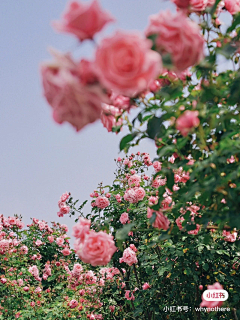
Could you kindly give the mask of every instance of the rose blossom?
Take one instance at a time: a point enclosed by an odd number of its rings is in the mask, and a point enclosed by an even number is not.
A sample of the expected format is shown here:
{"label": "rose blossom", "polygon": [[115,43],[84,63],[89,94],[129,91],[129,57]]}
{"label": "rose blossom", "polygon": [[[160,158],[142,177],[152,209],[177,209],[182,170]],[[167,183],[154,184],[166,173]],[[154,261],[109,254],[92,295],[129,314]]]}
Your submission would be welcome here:
{"label": "rose blossom", "polygon": [[203,11],[205,10],[208,4],[208,0],[190,0],[190,9],[192,12],[196,12]]}
{"label": "rose blossom", "polygon": [[201,227],[199,224],[196,224],[196,229],[188,231],[188,234],[197,235]]}
{"label": "rose blossom", "polygon": [[155,172],[157,172],[161,171],[161,165],[162,163],[158,161],[154,161],[153,163],[153,167],[155,170]]}
{"label": "rose blossom", "polygon": [[35,290],[34,292],[37,293],[39,293],[43,290],[38,286]]}
{"label": "rose blossom", "polygon": [[142,285],[143,290],[146,290],[152,287],[147,283],[144,283],[143,287]]}
{"label": "rose blossom", "polygon": [[129,218],[128,213],[124,212],[125,213],[122,213],[119,220],[122,224],[126,224],[129,220]]}
{"label": "rose blossom", "polygon": [[167,53],[171,54],[174,70],[179,72],[183,71],[189,67],[199,63],[203,59],[204,53],[204,39],[197,24],[186,17],[183,12],[178,12],[174,17],[170,11],[161,12],[161,13],[150,16],[150,24],[146,31],[146,35],[148,36],[156,34],[157,36],[155,41],[158,52],[159,51],[162,53]]}
{"label": "rose blossom", "polygon": [[98,208],[103,209],[107,207],[107,205],[108,207],[110,203],[109,201],[106,197],[100,196],[96,199],[96,205]]}
{"label": "rose blossom", "polygon": [[76,252],[81,260],[85,263],[89,263],[93,266],[101,265],[105,265],[110,261],[112,256],[116,250],[117,249],[114,243],[113,236],[101,231],[100,232],[96,232],[91,230],[88,234],[86,234],[84,242],[80,245],[76,251]]}
{"label": "rose blossom", "polygon": [[116,118],[120,115],[119,110],[119,109],[111,105],[103,104],[103,110],[101,116],[101,121],[103,125],[107,130],[109,132],[111,132],[113,127],[118,126],[119,126],[122,124],[122,120],[120,117],[117,122]]}
{"label": "rose blossom", "polygon": [[81,264],[77,263],[75,263],[72,271],[72,275],[75,277],[79,277],[81,273],[83,270],[83,268]]}
{"label": "rose blossom", "polygon": [[43,244],[43,242],[42,241],[38,239],[35,243],[37,247],[38,246],[39,246]]}
{"label": "rose blossom", "polygon": [[73,236],[78,239],[79,239],[83,242],[85,238],[85,236],[89,233],[91,222],[90,220],[80,217],[78,222],[73,227]]}
{"label": "rose blossom", "polygon": [[54,242],[54,237],[53,236],[49,236],[47,237],[50,243]]}
{"label": "rose blossom", "polygon": [[23,254],[27,254],[28,252],[28,247],[25,245],[24,245],[20,247],[20,253]]}
{"label": "rose blossom", "polygon": [[61,251],[64,256],[67,256],[71,254],[71,250],[67,247],[66,247]]}
{"label": "rose blossom", "polygon": [[113,312],[114,312],[115,308],[115,307],[116,306],[113,305],[109,306],[110,311]]}
{"label": "rose blossom", "polygon": [[106,23],[114,21],[110,14],[100,8],[98,1],[95,0],[90,4],[82,2],[73,1],[68,4],[65,14],[63,16],[63,21],[53,23],[53,26],[57,31],[71,33],[78,37],[79,40],[82,41],[86,39],[92,39],[95,34],[100,31],[104,27]]}
{"label": "rose blossom", "polygon": [[141,187],[137,187],[139,188],[133,188],[135,189],[135,193],[138,201],[144,200],[143,199],[145,196],[145,190]]}
{"label": "rose blossom", "polygon": [[78,306],[78,302],[76,300],[72,299],[69,303],[70,308],[74,308]]}
{"label": "rose blossom", "polygon": [[[200,305],[200,307],[214,308],[215,307],[221,307],[223,303],[223,301],[207,301],[203,299],[203,295],[202,297],[202,301]],[[216,283],[212,285],[208,285],[207,288],[207,290],[221,290],[224,288],[219,284],[221,283],[216,282]],[[209,312],[211,311],[210,309]]]}
{"label": "rose blossom", "polygon": [[64,55],[52,50],[55,61],[51,63],[45,63],[41,65],[41,73],[45,98],[53,109],[53,117],[56,122],[60,124],[64,122],[68,122],[79,131],[86,125],[99,119],[102,111],[102,102],[107,102],[108,100],[102,89],[98,84],[92,85],[83,85],[80,80],[80,75],[78,72],[77,66],[69,54]]}
{"label": "rose blossom", "polygon": [[223,230],[222,235],[224,236],[224,240],[228,242],[235,242],[237,238],[237,232],[232,232],[234,233],[228,232],[230,231]]}
{"label": "rose blossom", "polygon": [[130,266],[131,266],[136,263],[138,263],[137,256],[136,258],[136,254],[130,247],[126,249],[125,249],[123,253],[123,257],[119,259],[120,264],[121,263],[124,262],[128,264]]}
{"label": "rose blossom", "polygon": [[240,12],[240,0],[225,0],[225,7],[229,13],[233,15],[239,12]]}
{"label": "rose blossom", "polygon": [[181,230],[183,229],[182,224],[182,223],[185,219],[181,216],[179,216],[175,221],[180,231]]}
{"label": "rose blossom", "polygon": [[151,218],[154,211],[156,214],[156,218],[153,224],[152,223],[153,227],[160,229],[167,230],[168,230],[170,222],[166,216],[165,217],[161,211],[157,211],[149,208],[147,210],[147,218]]}
{"label": "rose blossom", "polygon": [[172,0],[172,2],[176,4],[177,7],[181,9],[185,9],[188,8],[189,5],[189,1],[191,0]]}
{"label": "rose blossom", "polygon": [[125,191],[124,198],[125,201],[129,201],[131,203],[137,203],[138,201],[138,199],[134,188],[129,188],[131,189],[128,189]]}
{"label": "rose blossom", "polygon": [[131,294],[131,298],[130,295],[130,290],[126,290],[125,294],[125,298],[128,300],[133,300],[134,302],[135,298],[132,292]]}
{"label": "rose blossom", "polygon": [[135,174],[131,176],[128,180],[128,185],[131,187],[136,186],[134,187],[139,187],[140,185],[141,177]]}
{"label": "rose blossom", "polygon": [[151,41],[143,38],[137,33],[122,32],[118,31],[113,36],[103,39],[96,51],[96,58],[95,63],[97,72],[100,80],[107,89],[112,90],[117,94],[120,94],[128,96],[134,96],[147,88],[152,79],[156,78],[160,74],[162,67],[160,55],[151,50]]}
{"label": "rose blossom", "polygon": [[187,135],[191,129],[191,128],[196,127],[200,124],[200,120],[198,118],[198,111],[194,111],[186,110],[176,121],[176,129],[180,131],[180,132],[183,136],[187,136]]}
{"label": "rose blossom", "polygon": [[56,242],[58,246],[63,246],[64,242],[64,238],[62,237],[58,237],[57,239],[56,237]]}

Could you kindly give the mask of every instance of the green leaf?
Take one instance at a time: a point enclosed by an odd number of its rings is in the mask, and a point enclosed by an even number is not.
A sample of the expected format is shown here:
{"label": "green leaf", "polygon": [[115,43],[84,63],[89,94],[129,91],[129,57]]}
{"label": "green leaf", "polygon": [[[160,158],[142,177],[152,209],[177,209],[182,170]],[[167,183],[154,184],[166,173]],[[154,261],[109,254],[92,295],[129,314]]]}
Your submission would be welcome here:
{"label": "green leaf", "polygon": [[160,128],[162,125],[162,119],[154,116],[148,121],[147,128],[147,130],[146,131],[149,137],[149,138],[154,139],[159,132],[160,132]]}
{"label": "green leaf", "polygon": [[127,144],[133,140],[138,134],[139,133],[135,132],[133,133],[126,135],[128,136],[123,137],[121,141],[120,142],[120,151],[121,151],[125,148]]}
{"label": "green leaf", "polygon": [[116,239],[119,240],[125,240],[127,238],[128,234],[131,230],[132,228],[135,224],[136,223],[131,223],[126,225],[122,228],[120,229],[116,232]]}
{"label": "green leaf", "polygon": [[153,213],[149,221],[149,222],[151,225],[155,222],[156,218],[156,212],[153,212]]}

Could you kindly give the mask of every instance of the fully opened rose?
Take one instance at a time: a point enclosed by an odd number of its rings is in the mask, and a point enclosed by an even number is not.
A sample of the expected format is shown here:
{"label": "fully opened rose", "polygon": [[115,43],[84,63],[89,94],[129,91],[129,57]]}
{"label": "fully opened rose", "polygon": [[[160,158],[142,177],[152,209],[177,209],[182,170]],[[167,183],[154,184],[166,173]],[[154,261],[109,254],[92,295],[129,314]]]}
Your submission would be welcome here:
{"label": "fully opened rose", "polygon": [[100,232],[96,232],[91,230],[86,236],[84,242],[80,244],[78,250],[77,248],[76,252],[79,257],[84,263],[88,263],[92,265],[92,266],[105,265],[111,260],[112,256],[116,250],[117,249],[114,243],[113,236],[101,231]]}
{"label": "fully opened rose", "polygon": [[102,102],[107,102],[108,100],[102,89],[98,84],[88,85],[81,82],[81,74],[77,64],[72,59],[69,54],[63,55],[55,51],[52,51],[55,59],[53,62],[47,63],[43,63],[41,66],[41,72],[44,94],[53,111],[53,118],[57,123],[61,124],[64,122],[68,122],[79,131],[86,125],[95,121],[100,118],[102,111]]}
{"label": "fully opened rose", "polygon": [[70,33],[74,35],[81,41],[88,39],[92,39],[94,35],[98,32],[109,22],[115,21],[114,20],[111,15],[105,11],[101,9],[97,0],[95,0],[90,4],[79,1],[73,1],[69,3],[63,16],[62,21],[52,23],[54,27],[58,32],[63,32]]}
{"label": "fully opened rose", "polygon": [[204,58],[204,45],[205,41],[202,35],[201,35],[199,26],[194,22],[187,18],[184,13],[180,12],[174,15],[169,11],[166,11],[150,16],[150,23],[146,31],[146,36],[157,35],[155,42],[157,50],[162,54],[170,54],[175,72],[180,72],[185,70],[189,67],[199,63]]}
{"label": "fully opened rose", "polygon": [[152,80],[156,78],[160,73],[162,69],[162,64],[160,55],[152,50],[151,49],[152,44],[148,39],[144,39],[139,33],[117,31],[113,36],[103,39],[96,51],[96,55],[95,64],[97,73],[102,84],[109,90],[113,90],[116,94],[120,94],[132,97],[146,89]]}

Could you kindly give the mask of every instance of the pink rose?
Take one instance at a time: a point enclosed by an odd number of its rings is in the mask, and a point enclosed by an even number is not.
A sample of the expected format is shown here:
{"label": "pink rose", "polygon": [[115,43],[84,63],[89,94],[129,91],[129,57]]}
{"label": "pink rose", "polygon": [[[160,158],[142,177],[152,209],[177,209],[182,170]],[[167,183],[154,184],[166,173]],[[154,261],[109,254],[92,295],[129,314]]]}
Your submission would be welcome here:
{"label": "pink rose", "polygon": [[198,117],[198,111],[194,111],[186,110],[176,121],[176,129],[180,131],[180,133],[184,136],[186,136],[193,127],[197,127],[200,123],[200,121]]}
{"label": "pink rose", "polygon": [[78,222],[77,224],[73,226],[73,236],[78,239],[79,239],[83,242],[85,238],[85,236],[89,233],[91,222],[90,220],[80,217]]}
{"label": "pink rose", "polygon": [[207,6],[210,7],[214,5],[216,1],[217,0],[208,0]]}
{"label": "pink rose", "polygon": [[64,256],[67,256],[71,254],[71,250],[67,247],[66,247],[61,251]]}
{"label": "pink rose", "polygon": [[118,108],[119,110],[123,110],[130,111],[131,107],[132,107],[131,103],[130,98],[122,95],[117,95],[114,93],[112,93],[110,98],[114,106]]}
{"label": "pink rose", "polygon": [[144,39],[137,33],[122,32],[118,31],[114,36],[104,39],[97,50],[95,63],[98,74],[100,80],[107,89],[112,90],[117,94],[120,94],[128,96],[134,96],[147,88],[152,79],[154,79],[160,74],[162,67],[160,55],[150,49],[152,45],[150,40]]}
{"label": "pink rose", "polygon": [[125,249],[123,253],[123,257],[119,259],[120,264],[121,263],[124,262],[130,266],[132,266],[134,264],[138,263],[137,256],[136,258],[136,254],[130,247],[126,249]]}
{"label": "pink rose", "polygon": [[177,7],[181,9],[185,9],[188,8],[189,5],[189,1],[191,0],[172,0],[172,2],[176,4]]}
{"label": "pink rose", "polygon": [[188,231],[188,234],[197,235],[201,227],[199,224],[196,224],[196,229]]}
{"label": "pink rose", "polygon": [[141,177],[135,174],[133,175],[128,179],[128,183],[130,187],[134,187],[132,186],[139,187],[140,185]]}
{"label": "pink rose", "polygon": [[116,306],[113,305],[109,306],[110,311],[113,312],[114,312],[115,308],[115,307]]}
{"label": "pink rose", "polygon": [[239,12],[240,12],[240,0],[225,0],[225,7],[229,13],[233,15]]}
{"label": "pink rose", "polygon": [[232,232],[234,233],[228,232],[230,231],[223,230],[222,235],[224,236],[224,240],[228,242],[235,242],[237,238],[237,232]]}
{"label": "pink rose", "polygon": [[160,178],[162,177],[157,176],[152,182],[152,186],[155,188],[159,188],[159,186],[163,186],[167,183],[167,179],[166,178],[162,179]]}
{"label": "pink rose", "polygon": [[134,244],[130,244],[130,248],[135,252],[139,251],[138,250],[135,246]]}
{"label": "pink rose", "polygon": [[146,290],[152,287],[147,283],[144,283],[143,287],[142,285],[143,290]]}
{"label": "pink rose", "polygon": [[24,245],[20,247],[20,253],[23,254],[27,254],[28,252],[28,247],[25,245]]}
{"label": "pink rose", "polygon": [[156,218],[153,224],[153,228],[154,227],[159,229],[168,230],[170,222],[166,216],[165,217],[161,211],[157,211],[149,208],[147,210],[147,218],[151,218],[154,211],[156,214]]}
{"label": "pink rose", "polygon": [[[133,300],[134,302],[135,299],[134,294],[133,296],[133,292],[132,294],[131,291],[130,290],[126,290],[125,294],[125,298],[128,300]],[[130,293],[131,293],[131,297],[130,298]]]}
{"label": "pink rose", "polygon": [[57,239],[56,237],[56,242],[58,246],[63,246],[64,242],[64,238],[62,237],[58,237]]}
{"label": "pink rose", "polygon": [[81,244],[76,252],[81,260],[85,263],[89,263],[93,266],[102,265],[106,265],[110,261],[112,256],[116,250],[117,249],[114,243],[113,236],[101,231],[100,232],[90,231],[90,233],[86,235],[84,242]]}
{"label": "pink rose", "polygon": [[157,51],[162,53],[166,53],[171,54],[174,70],[179,72],[183,71],[189,67],[199,63],[203,59],[204,53],[204,45],[205,41],[203,37],[197,24],[186,17],[182,12],[178,12],[174,17],[170,11],[166,11],[150,16],[150,24],[146,31],[146,35],[148,36],[156,34],[157,35],[156,42]]}
{"label": "pink rose", "polygon": [[77,263],[76,264],[75,263],[72,271],[72,275],[75,277],[79,277],[81,273],[83,270],[83,268],[81,264]]}
{"label": "pink rose", "polygon": [[55,58],[55,61],[51,63],[45,63],[41,65],[41,71],[44,93],[44,95],[50,105],[53,109],[53,117],[56,122],[60,124],[64,122],[68,122],[79,131],[86,125],[99,119],[102,111],[102,102],[107,102],[108,98],[104,93],[102,88],[98,84],[90,85],[85,85],[81,82],[80,75],[77,70],[77,66],[70,56],[71,55],[62,55],[56,52],[52,52]]}
{"label": "pink rose", "polygon": [[208,0],[190,0],[191,11],[193,12],[197,12],[204,11],[206,8],[208,4]]}
{"label": "pink rose", "polygon": [[136,188],[138,187],[133,188],[135,189],[135,194],[137,198],[138,201],[144,200],[143,199],[145,196],[145,190],[141,187]]}
{"label": "pink rose", "polygon": [[138,198],[137,196],[134,188],[129,188],[131,189],[127,189],[125,192],[124,196],[124,200],[129,202],[132,203],[136,203],[138,202]]}
{"label": "pink rose", "polygon": [[119,219],[122,224],[126,224],[129,220],[129,218],[128,213],[125,212],[121,214],[120,219]]}
{"label": "pink rose", "polygon": [[[207,301],[203,299],[203,295],[202,297],[202,301],[200,305],[200,307],[214,308],[215,307],[221,307],[223,303],[223,301]],[[212,285],[209,285],[207,286],[207,290],[221,290],[224,288],[219,284],[221,283],[216,282],[216,283]]]}
{"label": "pink rose", "polygon": [[183,229],[182,224],[182,223],[185,219],[181,216],[180,216],[176,219],[176,223],[180,231],[181,230]]}
{"label": "pink rose", "polygon": [[54,237],[52,236],[48,236],[48,239],[50,243],[54,242]]}
{"label": "pink rose", "polygon": [[60,197],[60,201],[63,202],[64,202],[69,198],[70,194],[67,192],[61,195],[63,196]]}
{"label": "pink rose", "polygon": [[10,225],[14,225],[16,222],[16,218],[14,217],[10,217],[9,216],[8,221]]}
{"label": "pink rose", "polygon": [[74,308],[78,306],[78,302],[76,300],[72,299],[69,303],[70,308]]}
{"label": "pink rose", "polygon": [[108,207],[110,203],[107,197],[99,196],[96,200],[96,206],[101,209],[103,209],[107,207],[107,205]]}
{"label": "pink rose", "polygon": [[39,228],[41,231],[45,228],[46,224],[44,221],[39,221],[38,224]]}
{"label": "pink rose", "polygon": [[73,1],[69,3],[65,13],[63,16],[63,21],[53,23],[53,26],[57,31],[71,33],[78,37],[79,40],[82,41],[86,39],[92,39],[95,34],[100,31],[104,27],[106,23],[114,21],[110,14],[100,8],[98,1],[94,0],[91,4],[81,2]]}
{"label": "pink rose", "polygon": [[43,244],[43,242],[42,241],[38,239],[35,243],[37,247],[38,246],[39,246]]}
{"label": "pink rose", "polygon": [[119,109],[113,106],[105,104],[103,104],[103,110],[101,116],[101,121],[103,125],[107,130],[109,132],[111,132],[113,127],[122,125],[122,120],[120,117],[117,122],[117,117],[120,115],[119,110]]}
{"label": "pink rose", "polygon": [[98,81],[98,79],[94,69],[94,66],[92,62],[84,59],[82,59],[79,63],[78,68],[79,76],[80,74],[81,81],[84,85],[97,83]]}
{"label": "pink rose", "polygon": [[157,173],[158,172],[161,171],[161,165],[162,163],[158,161],[154,161],[153,163],[153,167]]}

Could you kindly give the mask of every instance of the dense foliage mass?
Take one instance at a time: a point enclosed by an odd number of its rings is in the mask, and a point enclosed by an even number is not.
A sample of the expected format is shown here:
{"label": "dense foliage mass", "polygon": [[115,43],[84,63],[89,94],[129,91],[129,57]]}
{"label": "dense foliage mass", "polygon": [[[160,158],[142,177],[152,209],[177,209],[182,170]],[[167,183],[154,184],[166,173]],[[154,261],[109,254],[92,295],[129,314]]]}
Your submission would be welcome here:
{"label": "dense foliage mass", "polygon": [[[115,180],[111,186],[100,185],[91,195],[92,212],[87,217],[91,222],[91,227],[97,232],[104,230],[114,236],[119,249],[113,256],[111,262],[114,267],[126,269],[120,291],[118,285],[111,285],[106,292],[106,286],[102,291],[108,294],[112,304],[116,306],[116,310],[123,310],[116,319],[153,319],[210,319],[207,311],[199,311],[199,305],[211,308],[218,306],[224,308],[215,315],[211,313],[211,319],[235,319],[239,316],[240,286],[239,268],[240,264],[239,237],[237,231],[229,232],[230,228],[226,226],[223,231],[211,222],[204,228],[204,218],[208,209],[196,198],[194,202],[184,201],[179,194],[180,190],[185,187],[190,175],[180,167],[174,171],[174,178],[175,182],[172,193],[167,186],[167,178],[161,169],[163,164],[158,161],[152,162],[148,154],[140,153],[124,158],[118,158],[116,162],[118,167]],[[202,293],[208,285],[219,283],[229,292],[229,298],[222,307],[222,302],[210,303],[202,299]],[[67,203],[70,215],[81,214],[71,199]],[[75,233],[76,240],[75,247],[77,253],[83,254],[79,235]],[[154,204],[158,202],[160,190],[163,194],[163,199],[159,210],[154,210]],[[83,221],[81,217],[75,228],[83,231]],[[98,256],[107,245],[102,243],[97,252],[90,248]],[[85,230],[86,237],[83,242],[88,242],[88,235],[89,229]],[[193,161],[189,160],[187,167],[191,167]],[[171,157],[166,165],[171,165]]]}

